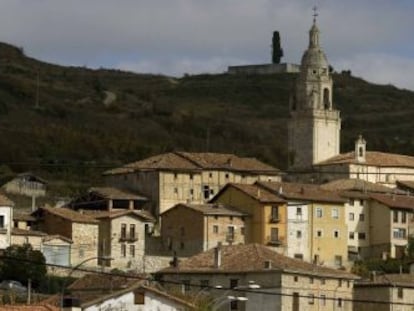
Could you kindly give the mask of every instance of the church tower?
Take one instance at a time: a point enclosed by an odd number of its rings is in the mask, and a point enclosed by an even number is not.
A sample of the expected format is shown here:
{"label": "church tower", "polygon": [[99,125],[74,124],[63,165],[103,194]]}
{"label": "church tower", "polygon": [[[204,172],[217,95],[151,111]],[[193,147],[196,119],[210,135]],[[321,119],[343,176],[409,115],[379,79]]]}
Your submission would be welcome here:
{"label": "church tower", "polygon": [[333,87],[332,78],[329,71],[329,65],[326,57],[320,46],[319,38],[320,32],[316,23],[316,15],[315,13],[312,27],[309,32],[309,44],[308,48],[304,53],[301,62],[301,69],[296,84],[295,91],[292,95],[290,101],[290,115],[288,123],[288,139],[289,167],[293,169],[309,168],[314,164],[339,154],[341,121],[339,111],[334,108],[332,102],[332,89]]}

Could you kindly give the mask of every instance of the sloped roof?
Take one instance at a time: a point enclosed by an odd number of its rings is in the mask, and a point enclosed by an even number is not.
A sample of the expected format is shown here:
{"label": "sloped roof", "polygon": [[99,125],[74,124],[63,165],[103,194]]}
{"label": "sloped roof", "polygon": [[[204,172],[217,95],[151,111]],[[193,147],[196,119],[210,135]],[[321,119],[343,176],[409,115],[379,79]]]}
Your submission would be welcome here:
{"label": "sloped roof", "polygon": [[129,173],[140,170],[174,170],[197,171],[205,169],[211,169],[257,173],[281,174],[280,170],[262,162],[254,158],[244,158],[231,154],[209,153],[171,152],[153,156],[136,162],[127,164],[122,167],[109,170],[103,173],[107,175]]}
{"label": "sloped roof", "polygon": [[127,209],[129,210],[113,210],[109,211],[105,210],[106,211],[96,210],[87,210],[83,211],[84,214],[96,219],[109,218],[111,219],[127,215],[136,216],[150,222],[155,222],[155,218],[152,216],[150,212],[143,210],[131,210]]}
{"label": "sloped roof", "polygon": [[405,287],[414,288],[414,274],[404,273],[406,274],[394,274],[376,275],[374,280],[362,280],[355,283],[355,287],[370,287],[374,286],[379,287],[377,286],[397,287],[395,286],[401,287]]}
{"label": "sloped roof", "polygon": [[37,219],[31,215],[31,212],[30,212],[15,210],[13,213],[13,220],[22,221],[34,221]]}
{"label": "sloped roof", "polygon": [[334,191],[323,190],[319,185],[298,183],[276,182],[265,182],[259,181],[255,184],[275,193],[279,196],[288,200],[310,201],[317,202],[344,203],[347,201],[336,192]]}
{"label": "sloped roof", "polygon": [[414,181],[402,180],[397,180],[396,185],[397,183],[397,187],[405,188],[406,189],[410,189],[408,190],[413,191],[414,189]]}
{"label": "sloped roof", "polygon": [[400,209],[406,209],[413,210],[414,212],[414,197],[412,196],[404,195],[382,194],[373,194],[369,196],[374,200],[387,206],[391,208]]}
{"label": "sloped roof", "polygon": [[350,191],[369,192],[388,193],[392,193],[396,191],[391,188],[378,184],[369,182],[361,179],[340,179],[336,180],[320,185],[321,189],[331,191]]}
{"label": "sloped roof", "polygon": [[31,305],[0,305],[0,311],[59,311],[60,309],[61,308],[48,304],[33,304]]}
{"label": "sloped roof", "polygon": [[88,215],[77,212],[67,208],[58,208],[46,207],[42,207],[33,213],[35,215],[41,211],[45,211],[49,213],[60,217],[70,221],[72,222],[81,223],[85,223],[98,224],[98,221],[92,217]]}
{"label": "sloped roof", "polygon": [[[177,267],[168,267],[156,273],[161,274],[178,273],[182,274],[201,273],[237,273],[281,271],[280,272],[303,274],[310,275],[316,275],[324,277],[357,279],[358,277],[345,271],[333,269],[317,265],[311,264],[301,260],[295,259],[281,255],[261,244],[248,244],[244,245],[221,246],[221,266],[217,268],[214,264],[215,253],[215,249],[211,249],[191,257],[179,263]],[[271,267],[266,269],[265,265],[266,260],[271,263]]]}
{"label": "sloped roof", "polygon": [[180,203],[162,213],[163,215],[172,211],[177,208],[182,207],[190,209],[200,213],[204,215],[225,216],[233,216],[240,217],[248,215],[232,207],[217,203],[195,204],[190,204]]}
{"label": "sloped roof", "polygon": [[0,205],[3,206],[13,206],[15,205],[13,201],[11,201],[8,197],[3,194],[0,194]]}
{"label": "sloped roof", "polygon": [[256,184],[248,185],[250,184],[228,183],[215,197],[219,197],[221,193],[225,192],[227,189],[232,187],[238,190],[247,195],[253,199],[262,203],[285,203],[286,201],[282,198],[276,195],[272,192],[265,189]]}
{"label": "sloped roof", "polygon": [[91,187],[88,192],[90,193],[94,193],[106,199],[119,200],[136,200],[145,201],[149,200],[145,197],[123,190],[117,188],[109,187]]}
{"label": "sloped roof", "polygon": [[414,157],[406,155],[402,155],[398,154],[370,151],[366,152],[366,162],[357,162],[354,151],[346,153],[341,154],[315,164],[315,166],[323,166],[337,164],[354,164],[375,166],[384,167],[407,167],[414,168]]}

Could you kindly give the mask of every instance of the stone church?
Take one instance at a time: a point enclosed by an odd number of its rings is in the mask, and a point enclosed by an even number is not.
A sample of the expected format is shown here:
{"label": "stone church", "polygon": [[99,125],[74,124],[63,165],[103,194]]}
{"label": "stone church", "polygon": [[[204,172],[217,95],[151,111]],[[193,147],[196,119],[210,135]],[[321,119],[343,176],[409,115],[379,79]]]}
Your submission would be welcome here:
{"label": "stone church", "polygon": [[321,183],[337,179],[360,179],[385,185],[391,187],[395,187],[397,181],[414,181],[414,157],[412,156],[372,151],[367,151],[367,143],[361,135],[355,140],[355,150],[340,154],[340,140],[341,124],[340,111],[336,109],[333,103],[333,83],[327,58],[320,45],[320,33],[315,17],[309,33],[309,45],[302,58],[300,70],[293,93],[290,100],[288,128],[288,160],[291,179],[304,181]]}

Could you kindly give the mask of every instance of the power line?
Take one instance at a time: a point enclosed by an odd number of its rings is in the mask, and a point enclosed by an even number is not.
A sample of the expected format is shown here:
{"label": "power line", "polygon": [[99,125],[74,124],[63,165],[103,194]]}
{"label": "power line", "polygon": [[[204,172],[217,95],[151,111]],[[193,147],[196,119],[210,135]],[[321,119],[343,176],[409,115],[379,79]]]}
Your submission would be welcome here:
{"label": "power line", "polygon": [[[335,297],[301,295],[277,292],[270,292],[265,290],[245,288],[229,287],[217,287],[210,285],[198,285],[189,283],[185,286],[200,288],[200,289],[207,288],[212,290],[225,291],[232,291],[251,294],[259,294],[273,296],[296,297],[310,299],[325,300],[338,301],[340,298],[342,302],[380,304],[406,306],[414,306],[414,303],[398,302],[393,302],[381,300],[358,299],[354,299]],[[119,273],[91,270],[79,267],[75,270],[91,273],[124,278],[135,279],[143,281],[157,281],[151,277],[145,277],[137,275],[128,275]],[[48,264],[28,259],[12,257],[2,255],[0,259],[11,260],[21,262],[26,262],[37,265],[45,265],[45,266],[61,268],[69,270],[73,270],[73,267],[71,267],[55,264]],[[162,285],[163,283],[182,286],[184,282],[167,280],[161,280],[159,281]],[[302,290],[307,290],[311,291],[314,289],[301,287],[296,287],[293,289]],[[334,289],[329,291],[335,291]],[[274,288],[269,288],[270,290]]]}

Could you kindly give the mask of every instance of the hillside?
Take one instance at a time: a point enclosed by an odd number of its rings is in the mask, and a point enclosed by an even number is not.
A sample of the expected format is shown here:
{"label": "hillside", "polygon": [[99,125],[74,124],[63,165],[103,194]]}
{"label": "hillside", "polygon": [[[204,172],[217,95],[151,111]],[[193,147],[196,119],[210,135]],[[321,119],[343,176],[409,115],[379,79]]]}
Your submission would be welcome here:
{"label": "hillside", "polygon": [[[41,62],[25,56],[22,50],[6,44],[0,44],[0,149],[1,172],[33,170],[50,179],[69,179],[88,184],[99,182],[100,172],[109,167],[155,154],[173,150],[229,152],[244,156],[253,156],[281,168],[286,166],[286,123],[288,112],[288,99],[295,78],[294,74],[259,76],[225,75],[197,75],[180,78],[152,75],[144,75],[107,69],[93,70],[81,67],[65,67]],[[334,103],[342,112],[342,150],[352,149],[355,137],[361,132],[366,138],[369,150],[379,150],[414,155],[414,141],[410,134],[414,129],[414,92],[398,89],[389,85],[385,86],[375,85],[346,74],[334,74]]]}

